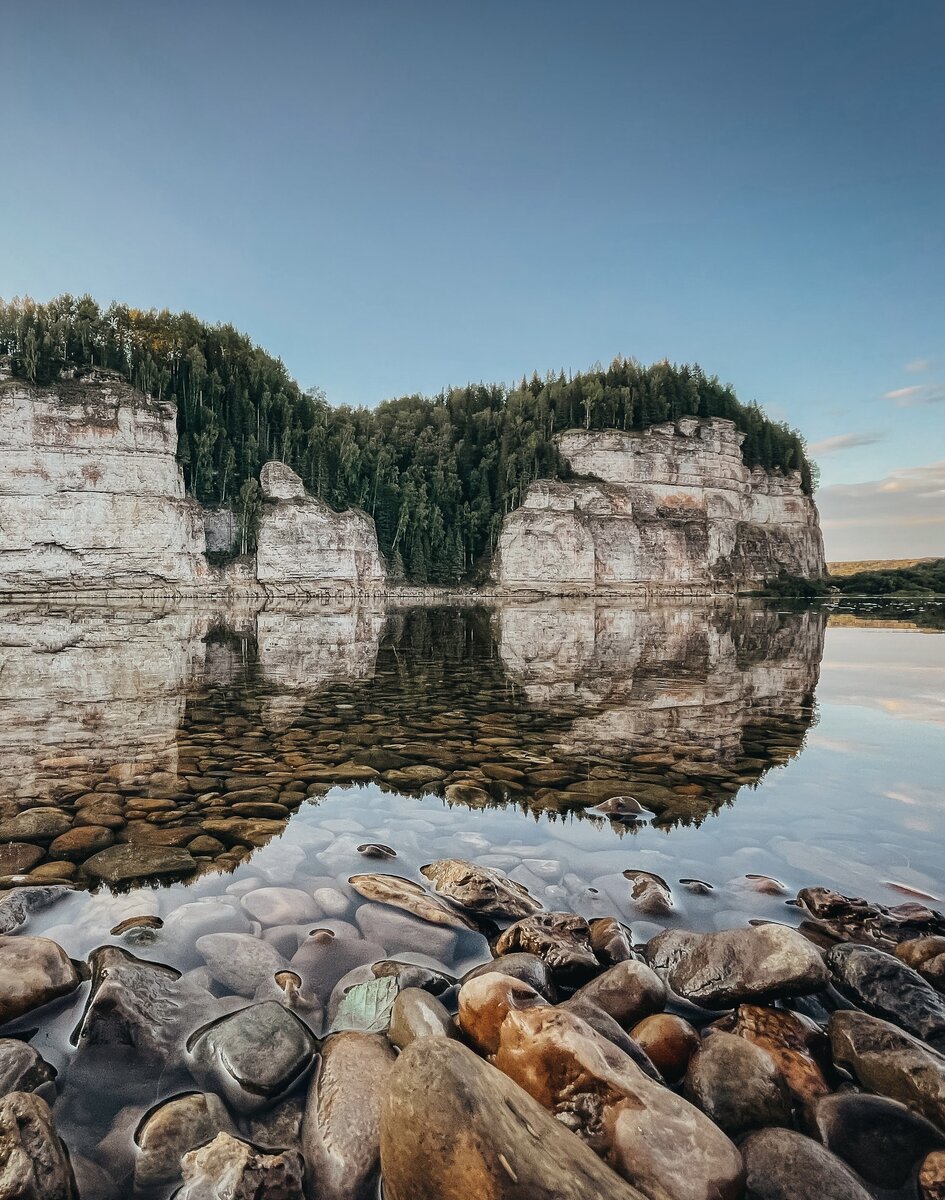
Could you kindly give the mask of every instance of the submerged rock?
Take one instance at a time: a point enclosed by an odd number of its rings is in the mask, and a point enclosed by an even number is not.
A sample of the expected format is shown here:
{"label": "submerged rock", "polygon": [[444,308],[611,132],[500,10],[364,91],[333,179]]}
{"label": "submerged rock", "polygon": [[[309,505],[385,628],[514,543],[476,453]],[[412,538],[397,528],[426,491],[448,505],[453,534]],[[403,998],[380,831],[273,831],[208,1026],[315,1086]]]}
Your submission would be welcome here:
{"label": "submerged rock", "polygon": [[556,981],[572,985],[581,983],[597,973],[599,964],[591,946],[589,926],[583,918],[572,913],[560,912],[542,912],[518,921],[503,932],[496,941],[494,949],[497,958],[518,951],[534,954],[545,962]]}
{"label": "submerged rock", "polygon": [[315,1055],[316,1042],[308,1027],[293,1013],[276,1001],[264,1001],[225,1016],[197,1032],[188,1043],[192,1073],[208,1087],[222,1094],[231,1106],[240,1112],[251,1113],[261,1110],[287,1092],[307,1071]]}
{"label": "submerged rock", "polygon": [[785,1129],[765,1129],[750,1135],[741,1145],[746,1169],[746,1200],[827,1200],[871,1200],[870,1194],[848,1167],[821,1145],[799,1133]]}
{"label": "submerged rock", "polygon": [[379,943],[343,934],[336,934],[327,929],[315,929],[298,948],[290,963],[290,969],[297,972],[302,979],[304,990],[318,998],[323,1005],[327,1005],[335,985],[354,968],[372,964],[383,958],[385,951]]}
{"label": "submerged rock", "polygon": [[265,1153],[245,1141],[223,1132],[206,1145],[186,1154],[182,1160],[183,1188],[175,1195],[175,1200],[264,1200],[301,1200],[303,1193],[303,1165],[301,1156],[297,1151],[287,1150],[272,1154]]}
{"label": "submerged rock", "polygon": [[42,1098],[30,1092],[13,1092],[0,1100],[0,1195],[6,1200],[79,1200],[67,1151],[55,1130],[50,1108]]}
{"label": "submerged rock", "polygon": [[56,1069],[44,1060],[40,1054],[28,1043],[10,1038],[0,1038],[0,1097],[14,1091],[31,1092],[54,1080],[57,1074]]}
{"label": "submerged rock", "polygon": [[179,847],[124,844],[116,844],[98,852],[84,862],[83,871],[92,878],[114,886],[134,880],[160,878],[177,878],[192,874],[196,871],[198,864],[188,850]]}
{"label": "submerged rock", "polygon": [[796,931],[781,925],[766,924],[758,926],[701,934],[678,930],[664,931],[652,939],[645,948],[646,960],[663,974],[669,987],[683,998],[709,1008],[727,1007],[745,1000],[759,1000],[806,994],[821,990],[827,984],[827,972],[821,955],[811,943]]}
{"label": "submerged rock", "polygon": [[630,901],[637,911],[648,916],[672,916],[675,912],[675,904],[670,886],[661,876],[642,870],[625,870],[622,875],[630,881]]}
{"label": "submerged rock", "polygon": [[47,938],[21,935],[0,936],[0,1024],[4,1024],[74,990],[79,986],[79,977],[70,959],[56,943]]}
{"label": "submerged rock", "polygon": [[847,944],[834,946],[825,957],[834,985],[859,1007],[872,1014],[892,1022],[940,1050],[945,1050],[945,1002],[935,989],[915,970],[897,957],[866,945]]}
{"label": "submerged rock", "polygon": [[287,969],[289,965],[279,952],[268,943],[249,934],[222,932],[206,934],[197,939],[196,946],[215,979],[233,993],[252,998],[260,986],[278,972]]}
{"label": "submerged rock", "polygon": [[834,1061],[851,1072],[862,1086],[906,1104],[945,1131],[945,1057],[915,1038],[882,1019],[854,1010],[843,1010],[830,1015],[829,1032]]}
{"label": "submerged rock", "polygon": [[0,936],[13,933],[27,923],[32,913],[43,911],[70,895],[75,894],[71,886],[60,884],[44,884],[46,885],[20,887],[8,892],[0,898]]}
{"label": "submerged rock", "polygon": [[400,1056],[390,1075],[380,1125],[380,1134],[385,1200],[599,1200],[644,1200],[642,1193],[627,1184],[515,1083],[459,1043],[442,1037],[415,1040]]}
{"label": "submerged rock", "polygon": [[134,1134],[137,1151],[134,1169],[134,1183],[136,1195],[162,1191],[182,1181],[181,1159],[184,1154],[210,1141],[221,1131],[233,1132],[232,1122],[224,1105],[216,1095],[199,1092],[190,1092],[162,1101],[145,1115]]}
{"label": "submerged rock", "polygon": [[446,859],[436,861],[420,868],[421,873],[432,881],[437,892],[470,911],[493,917],[515,920],[539,911],[544,906],[531,896],[526,888],[510,879],[496,868],[480,866],[460,859]]}
{"label": "submerged rock", "polygon": [[380,1116],[395,1055],[386,1037],[374,1033],[350,1031],[331,1035],[325,1041],[308,1089],[301,1135],[310,1193],[319,1200],[364,1200],[371,1195],[379,1164]]}
{"label": "submerged rock", "polygon": [[348,882],[362,897],[401,909],[427,922],[457,929],[478,930],[478,926],[471,920],[428,893],[417,883],[397,876],[378,874],[351,875]]}

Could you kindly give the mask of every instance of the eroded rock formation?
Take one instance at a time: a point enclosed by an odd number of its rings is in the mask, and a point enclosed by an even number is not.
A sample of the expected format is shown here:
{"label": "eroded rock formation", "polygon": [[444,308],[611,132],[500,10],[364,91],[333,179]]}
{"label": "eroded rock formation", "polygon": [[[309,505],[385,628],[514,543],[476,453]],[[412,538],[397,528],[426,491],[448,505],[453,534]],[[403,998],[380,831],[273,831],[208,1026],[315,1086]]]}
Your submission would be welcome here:
{"label": "eroded rock formation", "polygon": [[261,479],[265,503],[259,531],[256,559],[256,577],[261,584],[274,587],[284,586],[306,591],[349,589],[364,591],[381,591],[386,583],[373,520],[361,510],[351,509],[338,514],[323,502],[308,495],[300,478],[285,463],[269,462],[262,468]]}
{"label": "eroded rock formation", "polygon": [[14,379],[0,379],[0,592],[46,592],[52,589],[188,591],[206,581],[208,573],[201,506],[185,496],[183,477],[175,457],[177,445],[175,406],[148,398],[110,372],[91,371],[80,380],[62,380],[53,388],[39,388]]}
{"label": "eroded rock formation", "polygon": [[558,437],[559,450],[576,478],[566,481],[539,480],[530,487],[523,505],[507,517],[500,537],[495,576],[503,587],[556,594],[621,593],[655,589],[706,593],[729,592],[756,586],[782,572],[808,578],[821,578],[826,567],[815,502],[802,489],[799,472],[786,475],[747,468],[740,451],[743,436],[729,420],[683,418],[638,432],[570,430]]}

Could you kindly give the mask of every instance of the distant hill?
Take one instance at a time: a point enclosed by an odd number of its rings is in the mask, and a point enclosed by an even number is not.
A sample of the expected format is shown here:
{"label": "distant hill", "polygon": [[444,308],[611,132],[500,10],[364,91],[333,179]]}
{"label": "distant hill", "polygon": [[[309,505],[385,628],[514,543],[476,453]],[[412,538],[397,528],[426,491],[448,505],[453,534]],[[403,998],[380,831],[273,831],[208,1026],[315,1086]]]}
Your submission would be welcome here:
{"label": "distant hill", "polygon": [[829,573],[833,578],[840,578],[867,572],[877,572],[906,569],[936,561],[933,557],[925,558],[910,558],[890,560],[873,560],[830,562],[827,565]]}
{"label": "distant hill", "polygon": [[861,564],[870,568],[845,575],[835,574],[833,566],[828,567],[831,573],[828,582],[848,596],[899,596],[915,598],[945,596],[945,558],[910,560],[911,565],[892,567],[878,562],[873,570],[872,564]]}

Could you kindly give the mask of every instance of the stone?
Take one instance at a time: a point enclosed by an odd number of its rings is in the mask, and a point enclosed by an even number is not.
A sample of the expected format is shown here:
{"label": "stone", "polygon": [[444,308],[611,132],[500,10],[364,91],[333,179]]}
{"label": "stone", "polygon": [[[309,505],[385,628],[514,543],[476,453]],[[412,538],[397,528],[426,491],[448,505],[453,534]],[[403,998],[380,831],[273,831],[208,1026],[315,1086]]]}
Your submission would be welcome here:
{"label": "stone", "polygon": [[777,575],[780,569],[805,578],[822,578],[826,569],[815,501],[804,492],[799,474],[749,469],[741,454],[742,435],[731,420],[687,417],[640,431],[569,430],[556,436],[559,453],[576,478],[572,481],[539,480],[531,484],[521,506],[504,518],[493,574],[504,589],[554,594],[602,591],[613,594],[649,587],[685,587],[711,592],[744,588]]}
{"label": "stone", "polygon": [[436,997],[419,988],[407,987],[399,992],[393,1003],[387,1037],[394,1046],[402,1050],[413,1041],[421,1037],[456,1037],[456,1031],[448,1010]]}
{"label": "stone", "polygon": [[89,955],[92,978],[86,1006],[70,1038],[76,1049],[70,1068],[70,1078],[98,1088],[103,1078],[108,1078],[110,1089],[120,1096],[161,1071],[169,1078],[183,1069],[184,1045],[191,1032],[217,1015],[217,1002],[207,990],[181,976],[179,971],[167,965],[140,959],[118,946],[102,946]]}
{"label": "stone", "polygon": [[665,1013],[656,1013],[645,1018],[630,1030],[630,1037],[644,1052],[657,1070],[670,1086],[678,1083],[685,1075],[692,1056],[702,1043],[698,1033],[691,1024],[675,1014]]}
{"label": "stone", "polygon": [[26,1042],[8,1038],[0,1038],[0,1097],[12,1092],[31,1092],[54,1080],[57,1074],[56,1069],[44,1060],[36,1050]]}
{"label": "stone", "polygon": [[309,1084],[301,1135],[310,1193],[320,1200],[346,1200],[368,1196],[379,1167],[380,1115],[394,1058],[390,1043],[381,1035],[357,1030],[332,1034],[323,1042],[321,1056]]}
{"label": "stone", "polygon": [[710,1032],[691,1059],[685,1079],[684,1096],[697,1106],[732,1138],[757,1128],[791,1125],[791,1106],[789,1096],[773,1060],[765,1051],[746,1039],[725,1032]]}
{"label": "stone", "polygon": [[526,983],[550,1003],[557,1003],[558,991],[548,964],[539,955],[523,952],[512,952],[497,957],[469,970],[459,981],[460,987],[470,980],[486,974],[499,973]]}
{"label": "stone", "polygon": [[624,1029],[628,1029],[648,1015],[659,1012],[665,1007],[667,996],[665,984],[653,970],[645,964],[634,960],[627,960],[611,967],[576,991],[568,1004],[587,1002],[595,1005],[610,1016]]}
{"label": "stone", "polygon": [[273,1154],[265,1153],[243,1140],[222,1131],[208,1144],[186,1154],[181,1162],[184,1185],[175,1195],[175,1200],[261,1200],[300,1200],[303,1194],[303,1161],[298,1151],[288,1150]]}
{"label": "stone", "polygon": [[49,807],[34,807],[20,812],[8,819],[0,822],[0,842],[47,842],[66,832],[71,826],[71,817],[60,809]]}
{"label": "stone", "polygon": [[795,1104],[805,1118],[818,1098],[830,1091],[824,1072],[830,1061],[829,1046],[822,1030],[809,1018],[787,1010],[742,1004],[732,1013],[721,1018],[712,1028],[733,1033],[754,1043],[772,1058]]}
{"label": "stone", "polygon": [[160,878],[180,878],[194,873],[198,866],[192,855],[185,848],[121,844],[111,846],[86,859],[83,865],[84,872],[91,877],[113,886],[136,880]]}
{"label": "stone", "polygon": [[55,838],[49,847],[49,854],[54,857],[72,861],[81,862],[93,854],[110,846],[114,841],[114,834],[112,830],[103,826],[93,825],[84,825],[80,827],[75,827]]}
{"label": "stone", "polygon": [[800,907],[810,915],[800,929],[826,948],[835,943],[850,941],[873,945],[893,953],[900,942],[926,936],[945,936],[945,916],[921,904],[911,902],[889,907],[869,903],[862,898],[848,897],[823,887],[801,889],[797,897]]}
{"label": "stone", "polygon": [[821,955],[811,943],[796,931],[781,925],[766,924],[752,927],[702,934],[678,930],[663,931],[648,942],[645,951],[647,962],[663,976],[668,986],[683,998],[707,1008],[723,1008],[748,1000],[762,1000],[808,994],[824,989],[827,982],[827,972]]}
{"label": "stone", "polygon": [[46,1102],[34,1093],[15,1091],[0,1099],[0,1195],[6,1200],[80,1200],[67,1151],[55,1130],[51,1111]]}
{"label": "stone", "polygon": [[428,893],[417,883],[397,876],[377,874],[361,874],[352,876],[347,880],[358,894],[368,899],[399,908],[424,921],[457,929],[475,929],[479,928],[471,920]]}
{"label": "stone", "polygon": [[856,1010],[842,1010],[830,1014],[829,1033],[834,1062],[849,1071],[863,1087],[903,1103],[945,1131],[945,1057],[890,1023]]}
{"label": "stone", "polygon": [[899,943],[895,950],[896,956],[908,965],[914,968],[940,991],[945,991],[945,936],[930,937],[909,940]]}
{"label": "stone", "polygon": [[826,960],[834,985],[859,1007],[872,1014],[892,1022],[941,1051],[945,1049],[945,1002],[936,990],[915,970],[898,957],[869,946],[853,944],[840,944],[827,951]]}
{"label": "stone", "polygon": [[945,1134],[922,1116],[900,1103],[882,1096],[848,1093],[821,1096],[814,1109],[814,1127],[823,1144],[846,1163],[869,1185],[884,1189],[896,1189],[906,1186],[919,1164],[930,1151],[945,1149]]}
{"label": "stone", "polygon": [[458,859],[444,859],[420,867],[421,874],[433,881],[435,890],[456,904],[473,912],[502,919],[513,920],[519,919],[541,910],[542,904],[530,895],[526,888],[510,879],[496,868],[482,866]]}
{"label": "stone", "polygon": [[634,958],[631,930],[614,917],[590,919],[589,923],[592,949],[602,966],[610,966],[616,963]]}
{"label": "stone", "polygon": [[591,947],[589,926],[583,918],[571,913],[557,912],[541,912],[528,917],[513,924],[500,935],[495,944],[494,950],[497,958],[516,951],[534,954],[546,963],[556,981],[572,985],[582,983],[597,973],[600,967]]}
{"label": "stone", "polygon": [[434,996],[440,995],[457,982],[454,977],[433,968],[412,963],[389,959],[373,963],[371,970],[375,978],[390,976],[395,977],[399,990],[420,988]]}
{"label": "stone", "polygon": [[0,1026],[76,989],[79,984],[79,977],[70,959],[56,943],[46,938],[21,935],[0,935]]}
{"label": "stone", "polygon": [[44,850],[39,846],[23,842],[10,842],[4,845],[0,845],[0,876],[21,874],[28,871],[38,863],[44,856]]}
{"label": "stone", "polygon": [[643,1194],[623,1181],[518,1085],[454,1040],[433,1037],[417,1039],[400,1055],[390,1074],[380,1122],[381,1159],[385,1200],[584,1200],[643,1200]]}
{"label": "stone", "polygon": [[190,1092],[164,1100],[145,1115],[134,1134],[137,1151],[134,1168],[135,1195],[146,1194],[160,1189],[164,1191],[181,1182],[181,1159],[184,1154],[211,1141],[220,1131],[233,1132],[232,1120],[218,1096],[202,1092]]}
{"label": "stone", "polygon": [[321,914],[313,899],[306,893],[298,889],[286,887],[263,887],[252,891],[242,897],[240,903],[249,916],[265,926],[273,926],[289,924],[300,924],[317,920]]}
{"label": "stone", "polygon": [[316,929],[302,943],[291,959],[290,968],[298,973],[302,980],[305,990],[317,997],[323,1005],[327,1004],[336,983],[354,968],[374,963],[384,957],[384,948],[378,943],[342,934],[336,934],[328,929]]}
{"label": "stone", "polygon": [[26,925],[32,913],[44,911],[73,893],[71,887],[59,884],[43,884],[32,886],[18,887],[0,897],[0,935],[10,934]]}
{"label": "stone", "polygon": [[0,427],[6,477],[17,481],[4,497],[4,521],[0,544],[0,591],[48,591],[52,589],[180,589],[196,586],[207,574],[201,505],[186,498],[182,472],[176,460],[177,436],[175,405],[148,397],[112,374],[99,373],[98,378],[64,381],[45,388],[18,381],[5,385]]}
{"label": "stone", "polygon": [[252,1113],[263,1109],[289,1091],[304,1075],[314,1058],[317,1043],[306,1025],[293,1013],[276,1001],[264,1001],[227,1015],[198,1031],[188,1042],[191,1071],[208,1088],[218,1092],[239,1112]]}
{"label": "stone", "polygon": [[275,1150],[300,1148],[300,1133],[304,1107],[304,1095],[295,1092],[263,1112],[246,1116],[243,1120],[244,1130],[253,1144],[266,1149]]}
{"label": "stone", "polygon": [[396,852],[390,847],[386,845],[378,843],[365,843],[357,846],[357,852],[368,858],[385,859],[389,859],[397,857]]}
{"label": "stone", "polygon": [[765,1129],[749,1135],[741,1146],[746,1169],[746,1200],[841,1200],[871,1200],[870,1194],[857,1178],[839,1159],[818,1143],[799,1133],[786,1129]]}
{"label": "stone", "polygon": [[264,941],[248,934],[232,932],[207,933],[197,939],[196,947],[216,980],[235,994],[252,998],[260,986],[278,972],[287,969],[289,965],[276,949]]}
{"label": "stone", "polygon": [[625,870],[622,875],[630,881],[630,904],[641,914],[652,917],[662,917],[674,915],[675,905],[671,889],[666,881],[660,876],[647,871],[635,870]]}
{"label": "stone", "polygon": [[442,961],[450,959],[455,953],[459,931],[451,927],[436,925],[414,916],[403,910],[382,904],[367,903],[359,906],[354,914],[354,920],[367,941],[379,947],[378,959],[386,957],[389,950],[398,954],[410,951],[426,954]]}
{"label": "stone", "polygon": [[[742,1195],[742,1161],[734,1145],[703,1113],[643,1072],[632,1058],[594,1031],[583,1019],[559,1006],[551,1006],[520,982],[487,975],[466,984],[460,993],[459,1022],[463,1032],[491,1062],[553,1112],[557,1119],[585,1140],[620,1175],[647,1196],[673,1195],[674,1200],[736,1200]],[[680,1159],[686,1162],[686,1172],[679,1173]]]}
{"label": "stone", "polygon": [[927,1157],[920,1168],[917,1181],[921,1200],[945,1200],[945,1152],[935,1151]]}

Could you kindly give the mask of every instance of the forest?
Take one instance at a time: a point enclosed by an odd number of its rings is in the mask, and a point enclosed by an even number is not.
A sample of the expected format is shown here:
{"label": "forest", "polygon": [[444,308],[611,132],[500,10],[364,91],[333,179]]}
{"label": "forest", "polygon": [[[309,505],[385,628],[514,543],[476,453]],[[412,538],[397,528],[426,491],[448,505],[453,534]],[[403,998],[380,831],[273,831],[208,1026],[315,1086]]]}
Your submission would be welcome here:
{"label": "forest", "polygon": [[495,546],[504,516],[520,503],[533,480],[564,475],[553,437],[568,428],[637,430],[685,415],[730,418],[746,434],[742,451],[747,465],[801,471],[805,489],[812,490],[811,468],[801,436],[785,424],[768,419],[758,405],[739,402],[732,388],[697,367],[660,362],[647,366],[623,356],[578,374],[533,375],[513,386],[479,383],[445,390],[432,397],[409,395],[370,407],[333,406],[319,388],[301,389],[282,364],[230,325],[210,325],[187,313],[138,309],[65,295],[43,304],[27,298],[0,302],[0,354],[12,355],[14,374],[38,385],[53,383],[64,368],[94,366],[114,370],[139,390],[177,405],[180,459],[188,488],[202,503],[233,506],[242,532],[242,550],[251,549],[262,500],[257,478],[264,462],[283,459],[300,475],[309,491],[337,510],[358,505],[372,516],[392,577],[436,585],[476,579]]}

